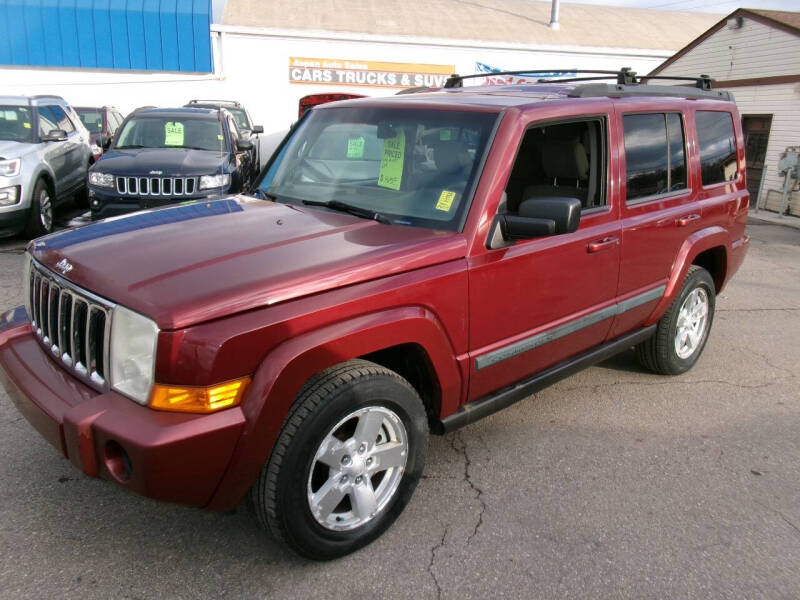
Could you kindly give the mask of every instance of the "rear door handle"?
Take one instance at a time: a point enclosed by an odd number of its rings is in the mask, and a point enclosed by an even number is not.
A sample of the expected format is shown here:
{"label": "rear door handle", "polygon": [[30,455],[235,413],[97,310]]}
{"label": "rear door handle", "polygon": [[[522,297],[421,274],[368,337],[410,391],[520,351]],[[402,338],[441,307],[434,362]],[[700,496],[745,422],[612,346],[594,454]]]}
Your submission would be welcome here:
{"label": "rear door handle", "polygon": [[613,248],[619,244],[619,239],[616,237],[609,237],[598,240],[589,243],[587,248],[589,253],[594,253]]}
{"label": "rear door handle", "polygon": [[679,227],[688,226],[692,222],[701,218],[699,214],[691,214],[680,218],[676,220],[676,225]]}

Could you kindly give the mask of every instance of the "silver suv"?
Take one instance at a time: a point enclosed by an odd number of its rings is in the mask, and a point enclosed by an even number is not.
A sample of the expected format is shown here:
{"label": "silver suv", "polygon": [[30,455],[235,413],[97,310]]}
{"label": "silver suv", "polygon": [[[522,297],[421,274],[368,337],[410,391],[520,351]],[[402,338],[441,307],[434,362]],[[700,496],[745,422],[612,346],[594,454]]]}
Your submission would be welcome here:
{"label": "silver suv", "polygon": [[59,96],[0,96],[0,235],[13,235],[23,231],[29,237],[37,237],[52,232],[54,223],[54,208],[74,196],[85,202],[88,167],[92,156],[89,143],[90,135],[73,109]]}

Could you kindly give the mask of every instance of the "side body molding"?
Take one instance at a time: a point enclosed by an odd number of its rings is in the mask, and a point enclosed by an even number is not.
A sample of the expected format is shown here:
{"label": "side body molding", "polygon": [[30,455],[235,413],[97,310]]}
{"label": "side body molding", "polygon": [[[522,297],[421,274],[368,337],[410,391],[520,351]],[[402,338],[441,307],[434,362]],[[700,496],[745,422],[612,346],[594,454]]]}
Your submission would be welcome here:
{"label": "side body molding", "polygon": [[[656,323],[668,308],[680,291],[685,276],[694,259],[705,250],[720,246],[725,248],[726,261],[731,252],[730,233],[720,226],[711,226],[695,232],[684,241],[677,255],[662,299],[656,306],[644,324],[646,326]],[[726,270],[726,282],[732,273]]]}
{"label": "side body molding", "polygon": [[439,320],[433,312],[424,307],[408,306],[367,314],[288,339],[265,356],[255,374],[242,406],[247,423],[224,476],[207,509],[226,510],[233,508],[248,490],[266,462],[282,428],[286,415],[302,385],[313,375],[347,360],[399,344],[415,344],[425,350],[438,381],[440,418],[456,412],[466,386],[452,345]]}

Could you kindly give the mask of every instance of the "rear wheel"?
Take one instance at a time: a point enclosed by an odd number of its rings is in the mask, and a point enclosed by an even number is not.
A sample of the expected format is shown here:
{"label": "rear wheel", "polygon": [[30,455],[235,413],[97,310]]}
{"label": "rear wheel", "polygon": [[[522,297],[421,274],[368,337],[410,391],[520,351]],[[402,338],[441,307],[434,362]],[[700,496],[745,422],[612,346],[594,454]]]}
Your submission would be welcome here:
{"label": "rear wheel", "polygon": [[636,347],[637,357],[642,365],[658,374],[675,375],[688,371],[699,358],[704,349],[713,320],[715,305],[715,290],[714,283],[708,271],[696,265],[691,265],[688,271],[679,295],[659,321],[655,334],[650,338]]}
{"label": "rear wheel", "polygon": [[51,189],[45,180],[40,178],[36,183],[34,187],[28,221],[25,231],[26,237],[33,238],[48,234],[53,231],[54,223],[54,218],[53,197]]}
{"label": "rear wheel", "polygon": [[427,447],[427,420],[422,401],[408,382],[395,373],[371,362],[355,359],[324,371],[306,383],[295,401],[270,458],[250,493],[260,522],[302,556],[318,560],[333,559],[357,550],[374,540],[388,528],[409,501],[422,473]]}

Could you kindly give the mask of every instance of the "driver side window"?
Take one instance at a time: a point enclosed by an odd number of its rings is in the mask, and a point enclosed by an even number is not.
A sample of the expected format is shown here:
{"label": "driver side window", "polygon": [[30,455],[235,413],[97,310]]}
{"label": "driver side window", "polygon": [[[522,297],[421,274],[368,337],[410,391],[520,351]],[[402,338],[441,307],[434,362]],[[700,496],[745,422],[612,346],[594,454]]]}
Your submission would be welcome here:
{"label": "driver side window", "polygon": [[505,190],[505,207],[501,206],[501,212],[516,213],[523,202],[547,198],[578,198],[584,211],[604,206],[607,202],[605,193],[606,135],[606,122],[604,118],[597,118],[540,125],[529,128],[525,134]]}

